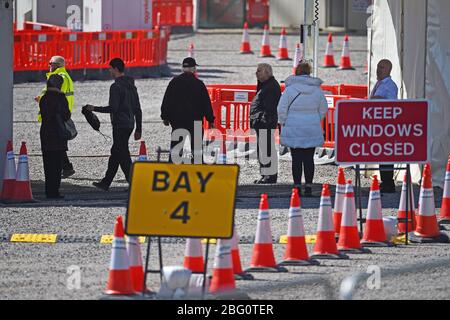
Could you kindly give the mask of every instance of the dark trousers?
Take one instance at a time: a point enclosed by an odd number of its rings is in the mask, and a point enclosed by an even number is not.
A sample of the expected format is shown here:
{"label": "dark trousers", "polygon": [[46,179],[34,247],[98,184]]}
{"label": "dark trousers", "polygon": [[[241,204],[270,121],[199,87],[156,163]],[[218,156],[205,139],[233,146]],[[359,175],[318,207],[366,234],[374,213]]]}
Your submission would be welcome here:
{"label": "dark trousers", "polygon": [[113,128],[113,145],[111,149],[111,156],[109,157],[108,168],[105,177],[101,182],[107,186],[110,186],[120,166],[124,174],[127,181],[130,182],[130,169],[132,163],[129,148],[129,139],[132,133],[133,129],[125,128]]}
{"label": "dark trousers", "polygon": [[386,188],[393,188],[395,187],[395,183],[393,179],[394,175],[394,165],[380,165],[380,168],[383,169],[391,169],[387,171],[380,171],[381,182],[383,183],[383,187]]}
{"label": "dark trousers", "polygon": [[[276,151],[275,144],[275,129],[255,129],[257,137],[257,151],[258,159],[260,166],[260,171],[262,176],[273,176],[277,175],[278,163],[278,155]],[[266,159],[262,159],[263,156],[271,160],[268,161]],[[277,169],[271,168],[273,164]],[[276,163],[271,163],[273,159]],[[269,168],[274,169],[269,171]],[[271,171],[276,170],[273,172]],[[265,141],[262,140],[265,139]]]}
{"label": "dark trousers", "polygon": [[45,192],[47,197],[55,197],[59,196],[59,192],[61,181],[62,162],[64,151],[42,151],[44,168],[45,180]]}
{"label": "dark trousers", "polygon": [[62,169],[65,170],[73,170],[73,166],[70,162],[66,151],[63,151],[62,160]]}
{"label": "dark trousers", "polygon": [[304,168],[305,178],[306,184],[312,184],[314,176],[315,167],[314,162],[314,158],[315,148],[301,149],[302,148],[296,149],[291,148],[292,162],[292,172],[295,185],[301,185],[302,181],[302,173]]}
{"label": "dark trousers", "polygon": [[[180,160],[183,155],[183,149],[180,144],[184,141],[186,141],[187,136],[189,136],[191,146],[191,150],[192,154],[191,163],[196,159],[201,163],[203,163],[203,128],[201,131],[201,137],[200,139],[197,137],[195,135],[194,125],[190,126],[186,126],[180,127],[176,126],[172,126],[172,130],[171,137],[173,137],[173,135],[176,130],[184,129],[184,134],[175,140],[171,139],[170,149],[171,153],[169,157],[169,162],[173,164],[172,154],[172,150],[178,145],[178,153]],[[197,146],[196,150],[195,141],[196,138],[201,141],[200,146]],[[196,155],[197,159],[193,156]],[[178,131],[181,133],[183,131]]]}

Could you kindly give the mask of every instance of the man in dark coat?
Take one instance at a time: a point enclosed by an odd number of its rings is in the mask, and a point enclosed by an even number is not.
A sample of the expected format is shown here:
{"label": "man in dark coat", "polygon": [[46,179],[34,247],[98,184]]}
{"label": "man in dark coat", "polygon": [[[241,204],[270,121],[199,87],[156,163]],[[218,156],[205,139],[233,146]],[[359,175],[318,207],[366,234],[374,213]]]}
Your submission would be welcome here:
{"label": "man in dark coat", "polygon": [[[161,107],[161,118],[166,126],[172,126],[171,152],[170,161],[172,161],[176,151],[175,146],[179,152],[178,154],[180,161],[182,156],[182,149],[187,135],[189,135],[191,144],[191,149],[196,165],[203,162],[202,148],[203,136],[202,123],[205,117],[212,129],[214,126],[214,116],[212,107],[208,92],[204,83],[195,76],[197,62],[191,57],[184,59],[182,65],[183,73],[171,80],[166,90]],[[197,126],[197,130],[193,129]]]}
{"label": "man in dark coat", "polygon": [[47,90],[40,100],[39,105],[40,113],[42,120],[40,131],[41,147],[43,159],[45,179],[45,191],[47,199],[58,199],[63,198],[59,192],[62,177],[61,173],[64,153],[68,150],[67,141],[62,136],[58,128],[58,121],[67,121],[71,116],[68,103],[65,94],[60,91],[64,80],[61,76],[56,74],[50,76],[47,82]]}
{"label": "man in dark coat", "polygon": [[263,63],[258,65],[256,75],[258,82],[256,95],[252,102],[250,112],[250,127],[255,130],[257,135],[257,154],[260,165],[261,178],[254,182],[258,184],[272,184],[277,183],[278,163],[278,158],[275,147],[275,132],[278,122],[277,106],[281,96],[281,89],[279,84],[273,75],[272,67],[268,64]]}
{"label": "man in dark coat", "polygon": [[109,106],[105,107],[95,107],[91,105],[86,106],[86,110],[110,114],[113,131],[113,145],[111,151],[111,155],[109,159],[108,168],[104,178],[99,182],[94,182],[93,185],[103,190],[108,191],[120,165],[126,179],[130,183],[130,176],[131,160],[129,148],[129,139],[133,131],[136,121],[136,129],[134,135],[134,140],[140,140],[142,135],[142,112],[137,89],[134,83],[134,79],[125,75],[125,64],[121,59],[115,58],[110,61],[110,72],[115,81],[110,87]]}

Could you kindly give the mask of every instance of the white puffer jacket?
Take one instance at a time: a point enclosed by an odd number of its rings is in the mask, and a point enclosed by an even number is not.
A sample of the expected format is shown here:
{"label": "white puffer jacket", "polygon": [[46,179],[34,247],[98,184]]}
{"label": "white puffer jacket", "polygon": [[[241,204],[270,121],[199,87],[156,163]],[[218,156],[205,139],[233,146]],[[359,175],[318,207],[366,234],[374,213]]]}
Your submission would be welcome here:
{"label": "white puffer jacket", "polygon": [[[321,120],[326,116],[328,109],[327,101],[320,87],[322,80],[313,77],[305,76],[291,76],[285,82],[286,88],[280,100],[277,108],[278,112],[279,122],[282,126],[281,135],[281,144],[291,148],[312,148],[322,146],[324,142],[323,131],[321,125]],[[296,99],[295,98],[301,91],[301,95]],[[294,99],[295,101],[291,104]]]}

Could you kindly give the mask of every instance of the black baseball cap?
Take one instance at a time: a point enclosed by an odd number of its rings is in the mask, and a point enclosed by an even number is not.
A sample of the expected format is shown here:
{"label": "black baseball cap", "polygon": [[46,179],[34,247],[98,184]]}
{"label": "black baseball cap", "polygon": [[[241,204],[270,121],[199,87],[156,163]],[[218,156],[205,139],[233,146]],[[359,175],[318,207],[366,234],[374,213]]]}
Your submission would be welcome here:
{"label": "black baseball cap", "polygon": [[184,59],[182,64],[183,68],[192,68],[196,66],[198,66],[198,65],[195,60],[194,58],[189,57]]}

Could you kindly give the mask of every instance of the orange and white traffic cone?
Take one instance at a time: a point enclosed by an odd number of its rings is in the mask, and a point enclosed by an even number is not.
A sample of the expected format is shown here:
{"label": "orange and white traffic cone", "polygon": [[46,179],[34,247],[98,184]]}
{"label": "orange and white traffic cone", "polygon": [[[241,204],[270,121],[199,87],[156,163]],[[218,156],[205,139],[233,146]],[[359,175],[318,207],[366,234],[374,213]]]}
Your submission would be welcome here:
{"label": "orange and white traffic cone", "polygon": [[287,244],[284,256],[284,261],[280,265],[296,266],[315,265],[319,264],[317,260],[310,259],[308,253],[305,238],[303,216],[301,212],[301,201],[298,193],[298,189],[294,188],[292,191],[289,213],[289,221],[287,239]]}
{"label": "orange and white traffic cone", "polygon": [[286,29],[283,27],[281,32],[279,46],[277,58],[277,60],[292,60],[289,58],[287,41]]}
{"label": "orange and white traffic cone", "polygon": [[333,42],[333,38],[331,33],[329,33],[328,38],[328,40],[325,55],[323,68],[336,68],[337,66],[335,63],[334,57]]}
{"label": "orange and white traffic cone", "polygon": [[417,226],[415,231],[410,233],[409,236],[411,242],[420,243],[446,243],[450,240],[447,235],[440,232],[435,211],[434,194],[432,182],[432,176],[430,164],[426,164],[424,168],[423,175],[422,184],[420,192],[418,214],[416,217]]}
{"label": "orange and white traffic cone", "polygon": [[[413,186],[414,185],[410,184],[410,191],[408,199],[408,216],[406,211],[407,205],[407,173],[405,173],[402,188],[398,213],[398,232],[403,235],[408,229],[408,233],[414,231],[416,226],[415,219],[416,214],[415,211],[415,202],[414,197]],[[406,223],[406,217],[408,217],[408,226]],[[406,231],[406,226],[408,227]]]}
{"label": "orange and white traffic cone", "polygon": [[369,253],[371,252],[367,249],[362,248],[360,241],[360,237],[357,224],[357,216],[355,203],[354,192],[351,179],[346,184],[346,191],[343,209],[342,221],[341,222],[340,234],[338,244],[338,249],[343,252],[356,253]]}
{"label": "orange and white traffic cone", "polygon": [[137,161],[141,161],[144,162],[148,161],[147,150],[146,146],[145,141],[141,141],[140,145],[139,156],[137,160]]}
{"label": "orange and white traffic cone", "polygon": [[296,75],[296,70],[300,61],[303,60],[304,56],[302,44],[301,43],[297,43],[296,46],[294,58],[293,63],[293,75]]}
{"label": "orange and white traffic cone", "polygon": [[184,260],[184,267],[190,270],[194,273],[204,273],[204,260],[202,252],[202,248],[201,239],[193,238],[186,238],[186,244]]}
{"label": "orange and white traffic cone", "polygon": [[32,193],[30,181],[29,176],[29,167],[26,143],[22,141],[17,169],[15,186],[14,189],[12,200],[16,202],[32,202],[34,201]]}
{"label": "orange and white traffic cone", "polygon": [[195,48],[193,43],[191,43],[188,48],[188,57],[195,59]]}
{"label": "orange and white traffic cone", "polygon": [[253,54],[253,51],[251,51],[250,38],[249,39],[248,27],[248,23],[246,22],[245,21],[244,26],[242,38],[240,52],[240,54]]}
{"label": "orange and white traffic cone", "polygon": [[250,274],[246,272],[243,271],[240,257],[239,248],[239,237],[236,228],[234,228],[234,231],[233,236],[231,242],[232,247],[231,251],[233,267],[233,271],[235,279],[236,280],[254,280],[254,277]]}
{"label": "orange and white traffic cone", "polygon": [[335,235],[338,239],[340,231],[341,223],[343,208],[345,198],[346,184],[344,169],[340,166],[338,169],[338,174],[336,188],[335,201],[334,206],[333,219],[335,231]]}
{"label": "orange and white traffic cone", "polygon": [[227,153],[226,140],[226,136],[224,133],[222,136],[221,145],[219,149],[219,151],[216,158],[216,164],[227,164]]}
{"label": "orange and white traffic cone", "polygon": [[231,254],[231,240],[219,239],[216,251],[215,257],[212,277],[210,286],[209,291],[213,294],[223,293],[227,293],[235,290],[235,282]]}
{"label": "orange and white traffic cone", "polygon": [[342,70],[356,70],[352,67],[351,63],[350,54],[349,42],[349,38],[347,34],[344,39],[344,41],[341,58],[341,63],[339,68],[337,69]]}
{"label": "orange and white traffic cone", "polygon": [[361,241],[362,247],[385,247],[390,245],[386,237],[384,226],[382,211],[381,197],[378,179],[377,176],[373,176],[373,179],[369,197],[368,208],[365,227],[364,228],[363,238]]}
{"label": "orange and white traffic cone", "polygon": [[442,202],[441,210],[440,215],[440,219],[439,223],[442,224],[449,224],[450,222],[450,157],[449,155],[446,171],[444,188]]}
{"label": "orange and white traffic cone", "polygon": [[318,226],[317,228],[316,241],[311,258],[318,259],[348,259],[348,256],[340,253],[337,248],[335,237],[335,231],[333,223],[331,200],[329,186],[325,184],[322,189],[320,204]]}
{"label": "orange and white traffic cone", "polygon": [[116,221],[114,229],[114,237],[112,245],[111,261],[110,265],[108,281],[107,284],[105,294],[110,295],[134,295],[133,285],[129,265],[129,260],[124,235],[124,231],[122,219],[120,215]]}
{"label": "orange and white traffic cone", "polygon": [[[139,238],[132,236],[128,236],[126,239],[126,247],[129,259],[130,265],[130,271],[133,288],[135,292],[143,292],[144,280],[144,272],[142,260],[142,256]],[[150,291],[146,289],[145,291]]]}
{"label": "orange and white traffic cone", "polygon": [[261,198],[258,216],[258,222],[255,240],[251,262],[251,266],[244,271],[249,272],[288,272],[285,268],[278,266],[275,261],[272,240],[272,235],[270,223],[269,209],[268,198],[267,194],[263,194]]}
{"label": "orange and white traffic cone", "polygon": [[270,43],[270,38],[268,25],[266,25],[264,26],[264,30],[261,48],[260,57],[264,58],[273,57],[274,57],[271,52]]}
{"label": "orange and white traffic cone", "polygon": [[2,191],[0,199],[10,201],[13,197],[16,178],[16,165],[15,160],[12,143],[11,141],[8,141],[6,151],[6,160],[4,168]]}

